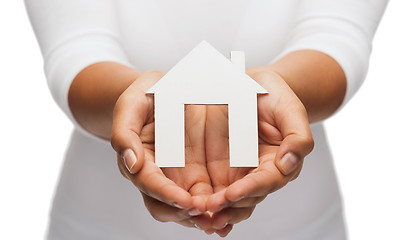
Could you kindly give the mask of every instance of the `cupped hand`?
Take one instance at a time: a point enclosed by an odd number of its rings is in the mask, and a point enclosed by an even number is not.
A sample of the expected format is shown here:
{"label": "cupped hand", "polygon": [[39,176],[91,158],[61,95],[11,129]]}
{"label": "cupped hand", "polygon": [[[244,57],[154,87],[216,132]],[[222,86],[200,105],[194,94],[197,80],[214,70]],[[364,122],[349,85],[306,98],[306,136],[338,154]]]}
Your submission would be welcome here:
{"label": "cupped hand", "polygon": [[211,227],[205,232],[210,233],[215,232],[221,236],[226,236],[231,230],[233,225],[250,217],[256,205],[265,199],[267,195],[283,187],[298,176],[301,170],[304,157],[312,151],[314,144],[305,108],[292,90],[278,74],[264,67],[247,70],[248,74],[270,93],[258,96],[258,122],[259,144],[259,166],[255,168],[229,168],[228,118],[227,106],[208,106],[207,111],[206,134],[206,145],[207,167],[212,183],[214,194],[209,197],[207,203],[207,210],[213,213]]}
{"label": "cupped hand", "polygon": [[[111,143],[117,154],[117,161],[120,172],[136,186],[141,192],[146,206],[150,213],[156,220],[164,222],[171,221],[189,227],[204,227],[210,225],[210,217],[205,211],[205,203],[207,198],[213,192],[206,167],[205,154],[205,131],[206,111],[205,106],[185,106],[186,121],[185,125],[186,131],[185,143],[186,167],[182,168],[166,168],[162,169],[155,165],[154,138],[154,103],[153,96],[146,95],[146,91],[158,81],[164,74],[160,72],[153,71],[144,73],[129,86],[118,99],[114,109]],[[201,226],[196,225],[196,221]]]}
{"label": "cupped hand", "polygon": [[158,72],[151,72],[141,75],[123,94],[117,102],[114,113],[112,144],[117,153],[118,164],[122,174],[133,182],[141,190],[146,205],[153,217],[160,221],[174,221],[185,226],[202,228],[208,233],[215,232],[221,236],[226,236],[231,230],[234,224],[249,218],[257,204],[269,194],[283,187],[290,181],[296,178],[301,170],[303,159],[313,149],[313,141],[305,109],[301,102],[279,75],[265,68],[256,68],[248,71],[249,75],[267,89],[269,94],[258,96],[259,164],[257,168],[229,168],[228,117],[226,106],[186,106],[185,112],[186,148],[186,167],[160,169],[154,163],[154,131],[153,98],[144,93],[164,75]]}

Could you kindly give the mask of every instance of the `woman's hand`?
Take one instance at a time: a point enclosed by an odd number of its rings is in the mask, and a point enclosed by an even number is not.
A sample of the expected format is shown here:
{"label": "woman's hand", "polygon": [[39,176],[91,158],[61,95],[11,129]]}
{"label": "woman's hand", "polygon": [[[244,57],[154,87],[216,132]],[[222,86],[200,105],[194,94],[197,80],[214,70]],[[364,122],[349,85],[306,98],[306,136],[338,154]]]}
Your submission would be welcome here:
{"label": "woman's hand", "polygon": [[[154,139],[153,98],[144,93],[164,75],[158,72],[143,73],[123,65],[111,62],[100,62],[87,67],[76,76],[69,91],[68,99],[71,110],[76,120],[88,131],[95,135],[106,139],[110,138],[112,129],[112,145],[117,152],[120,171],[142,191],[147,207],[156,219],[163,221],[175,221],[187,226],[195,225],[209,232],[215,231],[220,235],[227,236],[233,225],[249,217],[257,203],[261,201],[271,192],[275,191],[297,177],[301,169],[303,158],[312,150],[313,142],[307,120],[314,122],[329,117],[342,103],[346,90],[346,81],[344,72],[337,62],[326,54],[311,50],[299,50],[286,55],[268,67],[250,69],[247,73],[271,93],[258,96],[259,152],[259,168],[229,169],[227,117],[226,109],[216,106],[209,106],[204,114],[202,106],[190,106],[186,111],[186,119],[189,113],[195,114],[194,121],[187,123],[186,129],[197,125],[197,132],[186,135],[186,159],[195,159],[193,166],[182,169],[167,169],[163,171],[154,164]],[[206,154],[202,154],[201,147],[206,136]],[[188,217],[204,211],[209,210],[209,214],[202,214],[197,217]],[[203,113],[206,117],[206,134],[203,130]],[[206,206],[203,199],[207,199]]]}
{"label": "woman's hand", "polygon": [[155,219],[163,222],[172,221],[188,227],[199,227],[195,221],[202,227],[210,225],[210,216],[205,211],[205,203],[208,195],[212,194],[212,189],[205,161],[205,127],[206,111],[204,106],[186,106],[186,129],[192,129],[192,131],[186,131],[186,168],[170,168],[160,169],[154,162],[154,124],[153,97],[144,93],[162,77],[164,73],[152,71],[142,74],[127,88],[119,98],[115,106],[111,142],[117,153],[118,166],[122,174],[134,184],[141,192],[147,208]]}
{"label": "woman's hand", "polygon": [[206,135],[206,146],[207,166],[215,193],[209,197],[207,204],[207,210],[213,212],[211,229],[206,230],[209,234],[215,231],[222,236],[226,236],[231,230],[233,225],[250,217],[256,205],[264,199],[269,194],[283,187],[298,176],[301,170],[304,157],[313,150],[313,140],[305,108],[295,94],[280,76],[267,68],[255,68],[247,71],[250,76],[270,92],[267,94],[258,96],[259,158],[259,166],[255,168],[229,168],[229,156],[227,107],[223,106],[208,106],[207,112]]}
{"label": "woman's hand", "polygon": [[141,190],[146,205],[153,217],[160,221],[173,221],[185,226],[201,228],[208,233],[215,232],[221,236],[226,236],[231,230],[233,225],[250,217],[256,205],[269,194],[283,187],[290,181],[296,178],[301,170],[303,159],[313,149],[313,141],[305,108],[291,89],[279,75],[265,68],[256,68],[248,71],[249,75],[267,89],[269,94],[258,96],[259,158],[259,168],[229,168],[228,118],[226,106],[186,106],[186,167],[160,169],[154,163],[154,130],[153,97],[144,93],[164,75],[158,72],[149,72],[141,75],[119,98],[114,110],[114,119],[112,135],[112,145],[117,152],[118,163],[121,173],[135,184]]}

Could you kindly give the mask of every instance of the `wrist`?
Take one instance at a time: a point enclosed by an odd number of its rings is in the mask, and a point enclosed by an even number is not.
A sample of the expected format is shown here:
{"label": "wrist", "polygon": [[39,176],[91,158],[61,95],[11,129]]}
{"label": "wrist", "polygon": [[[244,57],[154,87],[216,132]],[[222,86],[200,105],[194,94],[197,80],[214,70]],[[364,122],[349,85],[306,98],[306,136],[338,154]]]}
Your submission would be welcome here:
{"label": "wrist", "polygon": [[[257,81],[262,78],[260,78],[256,77],[260,74],[270,75],[272,79],[274,79],[277,85],[281,84],[281,81],[285,83],[293,92],[301,101],[301,99],[298,95],[298,94],[293,87],[293,83],[292,85],[278,70],[271,65],[267,65],[269,66],[264,66],[251,68],[247,70],[247,74],[253,78]],[[272,91],[272,89],[267,89],[267,91]],[[267,79],[271,79],[268,76]]]}
{"label": "wrist", "polygon": [[347,81],[343,70],[336,60],[321,52],[313,50],[300,50],[288,54],[266,68],[280,75],[299,98],[306,108],[310,122],[316,122],[327,118],[333,114],[339,107],[342,103],[346,92]]}
{"label": "wrist", "polygon": [[68,100],[69,106],[75,119],[84,129],[97,136],[102,138],[109,139],[111,133],[112,117],[113,109],[118,98],[140,74],[137,70],[131,68],[117,63],[109,62],[100,62],[87,67],[76,76],[72,83],[68,93]]}

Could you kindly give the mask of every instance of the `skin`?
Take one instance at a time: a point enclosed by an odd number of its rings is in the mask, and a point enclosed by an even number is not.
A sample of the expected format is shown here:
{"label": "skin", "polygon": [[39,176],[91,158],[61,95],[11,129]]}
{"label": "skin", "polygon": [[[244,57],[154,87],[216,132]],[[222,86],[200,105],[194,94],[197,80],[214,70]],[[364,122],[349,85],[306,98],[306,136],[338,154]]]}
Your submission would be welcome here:
{"label": "skin", "polygon": [[[145,91],[162,77],[163,73],[155,71],[143,73],[117,63],[103,62],[94,64],[86,68],[77,75],[70,88],[68,99],[71,110],[76,120],[87,130],[100,137],[111,140],[112,145],[117,154],[117,159],[120,172],[140,190],[147,208],[154,218],[160,221],[172,221],[188,227],[196,227],[210,234],[214,232],[223,237],[229,234],[235,224],[249,218],[257,205],[269,194],[283,187],[299,175],[304,158],[312,151],[314,143],[308,123],[322,120],[333,114],[342,103],[346,90],[346,79],[341,67],[330,57],[320,52],[309,50],[302,50],[291,53],[269,66],[248,69],[247,74],[268,90],[270,94],[258,96],[259,158],[259,168],[229,168],[227,110],[226,106],[187,106],[186,111],[186,130],[186,168],[158,168],[154,163],[154,132],[153,99],[151,95],[146,95]],[[294,170],[287,172],[280,160],[289,152],[299,160],[294,166]],[[127,149],[131,149],[138,160],[129,171],[124,164],[123,155]]]}
{"label": "skin", "polygon": [[[154,164],[154,116],[153,111],[154,101],[152,95],[146,95],[145,91],[164,75],[160,72],[153,71],[141,74],[138,79],[129,86],[119,98],[115,106],[111,142],[114,149],[118,152],[117,161],[121,173],[127,178],[141,191],[146,207],[155,219],[162,222],[173,221],[187,227],[194,227],[196,219],[201,226],[210,226],[210,217],[206,212],[205,204],[207,197],[213,193],[208,173],[206,168],[205,151],[205,132],[206,106],[186,106],[185,111],[185,146],[186,164],[184,168],[165,168],[161,169]],[[129,171],[124,164],[122,157],[124,149],[132,149],[138,158],[137,162]],[[191,212],[197,209],[199,216],[194,216]]]}

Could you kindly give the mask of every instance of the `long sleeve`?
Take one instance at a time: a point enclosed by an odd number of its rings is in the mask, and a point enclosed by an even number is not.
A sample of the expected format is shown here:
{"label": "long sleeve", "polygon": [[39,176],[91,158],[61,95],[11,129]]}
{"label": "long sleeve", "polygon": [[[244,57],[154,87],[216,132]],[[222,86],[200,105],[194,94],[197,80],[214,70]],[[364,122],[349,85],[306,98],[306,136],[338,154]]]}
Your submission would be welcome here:
{"label": "long sleeve", "polygon": [[69,107],[67,98],[69,89],[72,81],[79,72],[86,67],[94,63],[102,61],[111,61],[120,63],[130,65],[128,60],[119,42],[117,28],[116,7],[113,0],[91,0],[87,1],[81,0],[62,1],[50,0],[38,0],[34,1],[26,0],[25,3],[34,31],[39,43],[44,60],[44,69],[48,85],[55,101],[71,120],[78,129],[85,133],[87,133],[76,121],[72,115]]}
{"label": "long sleeve", "polygon": [[297,50],[306,49],[316,50],[324,53],[330,56],[336,60],[342,68],[346,76],[347,82],[347,88],[346,95],[341,107],[347,103],[357,91],[362,84],[366,76],[369,64],[372,42],[376,30],[387,4],[388,0],[302,0],[299,5],[298,13],[294,28],[291,31],[287,44],[282,52],[277,59],[289,53]]}

